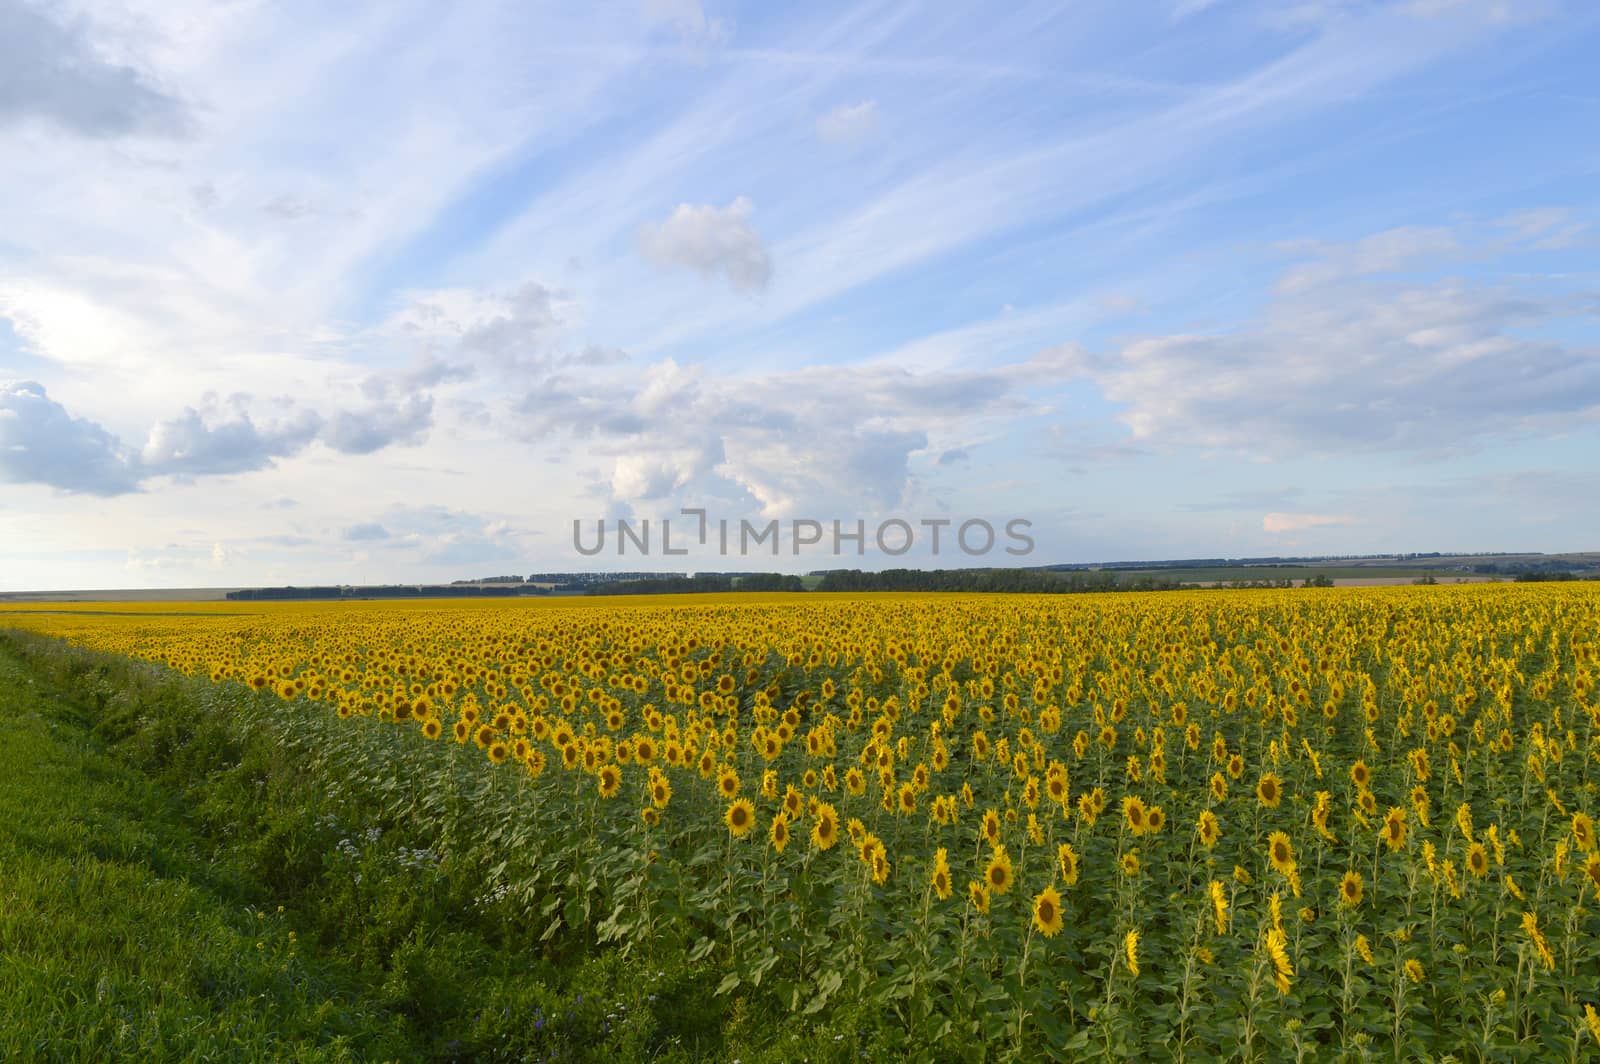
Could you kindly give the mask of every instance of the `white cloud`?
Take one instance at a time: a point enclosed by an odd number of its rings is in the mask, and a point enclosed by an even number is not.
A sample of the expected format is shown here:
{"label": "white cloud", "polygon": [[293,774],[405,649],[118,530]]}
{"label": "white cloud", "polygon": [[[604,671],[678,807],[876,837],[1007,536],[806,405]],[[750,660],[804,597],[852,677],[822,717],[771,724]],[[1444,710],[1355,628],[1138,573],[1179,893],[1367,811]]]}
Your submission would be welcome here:
{"label": "white cloud", "polygon": [[364,409],[338,412],[327,424],[320,438],[334,450],[347,455],[366,455],[390,446],[418,444],[425,438],[433,423],[431,397],[413,396],[401,403],[378,403]]}
{"label": "white cloud", "polygon": [[[1471,449],[1487,439],[1576,426],[1600,414],[1600,349],[1528,332],[1584,313],[1582,302],[1449,277],[1403,281],[1366,275],[1407,265],[1418,242],[1404,235],[1361,241],[1327,255],[1339,268],[1283,286],[1261,315],[1230,330],[1137,337],[1099,354],[1064,347],[1048,359],[1062,374],[1087,374],[1122,411],[1119,416],[1138,440],[1154,446],[1229,449],[1262,458],[1383,452],[1437,455]],[[1447,241],[1433,236],[1420,245],[1446,247]]]}
{"label": "white cloud", "polygon": [[143,133],[169,135],[182,132],[189,124],[185,106],[157,86],[148,75],[132,66],[106,59],[81,20],[67,25],[51,17],[42,6],[23,0],[0,0],[0,125],[31,120],[46,122],[87,137],[112,137]]}
{"label": "white cloud", "polygon": [[1300,292],[1337,279],[1397,272],[1447,259],[1462,249],[1455,232],[1449,228],[1408,226],[1383,231],[1346,244],[1303,244],[1298,247],[1315,254],[1314,260],[1288,271],[1279,283],[1280,292]]}
{"label": "white cloud", "polygon": [[30,381],[0,381],[0,480],[12,483],[37,483],[72,492],[109,495],[135,490],[138,479],[135,462],[117,438],[96,423],[70,415],[64,407],[49,398],[43,385]]}
{"label": "white cloud", "polygon": [[1497,225],[1511,232],[1512,238],[1539,250],[1558,250],[1576,246],[1590,229],[1587,222],[1574,217],[1571,211],[1556,206],[1513,211],[1496,220]]}
{"label": "white cloud", "polygon": [[853,104],[843,104],[816,119],[816,131],[819,138],[825,142],[835,144],[854,143],[869,139],[877,133],[880,125],[878,105],[875,100],[866,100]]}
{"label": "white cloud", "polygon": [[279,422],[258,428],[246,412],[227,420],[208,424],[197,410],[188,407],[180,416],[160,422],[151,431],[141,454],[144,474],[194,476],[235,474],[265,468],[273,459],[299,453],[322,429],[322,419],[307,409]]}
{"label": "white cloud", "polygon": [[773,272],[771,257],[764,243],[749,221],[754,209],[749,198],[739,197],[724,209],[709,205],[680,204],[663,223],[645,226],[640,235],[640,247],[645,256],[660,264],[683,266],[697,271],[703,276],[722,275],[738,290],[748,292],[766,288]]}
{"label": "white cloud", "polygon": [[723,43],[729,37],[729,28],[723,20],[707,16],[701,0],[646,0],[645,9],[647,20],[654,24],[667,26],[686,44],[696,46],[709,46]]}

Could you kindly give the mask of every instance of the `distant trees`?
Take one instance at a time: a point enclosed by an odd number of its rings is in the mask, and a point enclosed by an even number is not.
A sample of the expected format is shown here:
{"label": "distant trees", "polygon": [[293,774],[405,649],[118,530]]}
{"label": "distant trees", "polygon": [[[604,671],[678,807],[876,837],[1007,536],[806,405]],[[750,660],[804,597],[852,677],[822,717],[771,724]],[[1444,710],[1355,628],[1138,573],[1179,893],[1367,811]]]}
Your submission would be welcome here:
{"label": "distant trees", "polygon": [[1034,569],[987,569],[931,570],[894,569],[872,572],[853,570],[831,570],[823,574],[818,590],[836,592],[879,591],[948,591],[990,593],[1026,593],[1059,594],[1089,592],[1175,590],[1185,586],[1179,582],[1142,575],[1129,579],[1120,579],[1116,573],[1107,571],[1053,571]]}
{"label": "distant trees", "polygon": [[691,577],[679,575],[608,581],[588,586],[584,594],[595,595],[687,594],[731,592],[800,592],[806,589],[800,576],[775,573],[723,574],[702,574]]}

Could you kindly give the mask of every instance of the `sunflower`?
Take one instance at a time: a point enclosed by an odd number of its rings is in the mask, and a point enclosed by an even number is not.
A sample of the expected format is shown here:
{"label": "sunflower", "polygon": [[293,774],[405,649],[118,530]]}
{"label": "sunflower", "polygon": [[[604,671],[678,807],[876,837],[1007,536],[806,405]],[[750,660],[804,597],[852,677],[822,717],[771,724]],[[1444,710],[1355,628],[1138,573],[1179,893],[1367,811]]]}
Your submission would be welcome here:
{"label": "sunflower", "polygon": [[981,836],[993,847],[1000,847],[1001,829],[1001,823],[999,815],[993,808],[986,810],[983,816],[981,828]]}
{"label": "sunflower", "polygon": [[1165,822],[1164,812],[1160,806],[1151,806],[1147,813],[1147,832],[1151,834],[1157,834],[1163,829]]}
{"label": "sunflower", "polygon": [[1392,806],[1386,816],[1382,830],[1383,840],[1391,851],[1397,851],[1405,844],[1407,836],[1407,817],[1406,810],[1399,806]]}
{"label": "sunflower", "polygon": [[1013,864],[1005,847],[1001,845],[996,848],[985,871],[985,883],[988,890],[994,896],[1004,895],[1010,890],[1014,880]]}
{"label": "sunflower", "polygon": [[1210,778],[1210,788],[1216,802],[1222,802],[1227,799],[1229,788],[1227,778],[1220,772],[1215,772]]}
{"label": "sunflower", "polygon": [[936,852],[931,882],[937,897],[941,900],[947,900],[952,894],[951,878],[948,863],[948,853],[946,848],[940,847]]}
{"label": "sunflower", "polygon": [[488,757],[491,762],[497,765],[504,763],[510,757],[510,748],[508,744],[502,741],[496,741],[488,745],[487,751]]}
{"label": "sunflower", "polygon": [[1269,834],[1268,841],[1268,855],[1273,868],[1281,874],[1287,876],[1295,870],[1296,863],[1291,843],[1286,833],[1278,830]]}
{"label": "sunflower", "polygon": [[1571,829],[1576,845],[1586,853],[1595,853],[1597,845],[1595,824],[1588,814],[1581,812],[1577,812],[1572,815],[1571,824]]}
{"label": "sunflower", "polygon": [[810,835],[812,844],[818,851],[825,851],[832,848],[838,840],[838,814],[832,803],[822,802],[816,808]]}
{"label": "sunflower", "polygon": [[600,769],[597,778],[597,787],[601,796],[608,799],[616,796],[620,788],[622,780],[621,771],[616,765],[608,764]]}
{"label": "sunflower", "polygon": [[1349,907],[1355,907],[1360,905],[1364,896],[1364,885],[1363,878],[1359,871],[1353,869],[1346,872],[1340,883],[1340,897],[1341,903]]}
{"label": "sunflower", "polygon": [[1136,978],[1139,974],[1138,954],[1139,932],[1135,929],[1130,929],[1124,937],[1123,946],[1124,957],[1129,971]]}
{"label": "sunflower", "polygon": [[1542,931],[1538,926],[1536,914],[1532,912],[1526,911],[1522,915],[1521,926],[1534,946],[1546,970],[1553,970],[1555,960],[1547,940]]}
{"label": "sunflower", "polygon": [[673,791],[670,782],[664,774],[652,776],[649,787],[652,801],[657,808],[665,808],[670,801]]}
{"label": "sunflower", "polygon": [[728,806],[724,815],[724,820],[730,832],[736,837],[745,837],[755,825],[755,810],[753,804],[747,799],[738,799]]}
{"label": "sunflower", "polygon": [[1211,810],[1204,810],[1200,815],[1197,834],[1202,845],[1209,849],[1215,846],[1222,833],[1218,819]]}
{"label": "sunflower", "polygon": [[864,775],[858,767],[851,767],[846,774],[846,788],[850,795],[858,797],[865,793],[866,784]]}
{"label": "sunflower", "polygon": [[1349,772],[1353,784],[1359,789],[1369,789],[1371,782],[1371,772],[1364,760],[1358,760],[1351,765]]}
{"label": "sunflower", "polygon": [[785,849],[790,838],[789,819],[786,813],[781,811],[773,817],[769,831],[769,839],[774,850],[781,854]]}
{"label": "sunflower", "polygon": [[1218,880],[1211,880],[1208,886],[1208,894],[1212,905],[1215,925],[1217,934],[1224,934],[1228,931],[1229,919],[1227,913],[1229,902],[1225,884]]}
{"label": "sunflower", "polygon": [[1316,791],[1314,806],[1312,813],[1313,824],[1319,835],[1330,841],[1337,841],[1328,826],[1328,822],[1332,809],[1332,797],[1330,791]]}
{"label": "sunflower", "polygon": [[1355,951],[1368,964],[1374,964],[1374,958],[1369,941],[1364,934],[1358,934],[1355,941],[1354,946]]}
{"label": "sunflower", "polygon": [[1136,854],[1130,852],[1123,855],[1121,859],[1120,866],[1122,871],[1125,875],[1132,876],[1139,874],[1141,865],[1139,859]]}
{"label": "sunflower", "polygon": [[640,810],[640,815],[643,822],[647,825],[653,827],[659,825],[661,817],[658,810],[652,806],[647,806]]}
{"label": "sunflower", "polygon": [[1054,886],[1048,886],[1035,897],[1033,905],[1033,926],[1048,938],[1053,937],[1062,930],[1064,923],[1062,917],[1061,898]]}
{"label": "sunflower", "polygon": [[[724,799],[730,801],[737,797],[741,788],[741,782],[736,770],[729,766],[723,769],[718,777],[718,791]],[[635,755],[638,759],[638,750],[636,746]],[[640,763],[649,763],[640,758]]]}
{"label": "sunflower", "polygon": [[897,795],[898,799],[897,806],[899,813],[903,815],[910,815],[915,813],[917,804],[916,797],[917,792],[914,784],[909,780],[900,785]]}
{"label": "sunflower", "polygon": [[1473,818],[1470,804],[1463,802],[1457,809],[1455,816],[1456,821],[1464,837],[1469,843],[1474,841],[1474,835]]}
{"label": "sunflower", "polygon": [[980,881],[973,880],[968,883],[969,902],[980,913],[987,914],[990,909],[990,893]]}
{"label": "sunflower", "polygon": [[1257,784],[1256,793],[1259,803],[1265,808],[1277,808],[1282,800],[1282,781],[1275,773],[1267,772],[1261,776]]}
{"label": "sunflower", "polygon": [[1071,844],[1063,841],[1058,847],[1057,854],[1058,867],[1063,883],[1068,886],[1076,885],[1079,877],[1079,858]]}
{"label": "sunflower", "polygon": [[440,738],[443,728],[442,724],[438,718],[434,717],[430,717],[423,722],[421,729],[425,737],[431,740]]}
{"label": "sunflower", "polygon": [[1489,859],[1485,847],[1480,843],[1474,842],[1468,849],[1465,861],[1468,871],[1476,878],[1482,879],[1486,877],[1489,870]]}
{"label": "sunflower", "polygon": [[1244,760],[1242,755],[1237,753],[1230,756],[1227,766],[1228,775],[1233,779],[1237,780],[1242,776],[1245,766]]}
{"label": "sunflower", "polygon": [[1122,801],[1123,814],[1128,828],[1135,836],[1143,835],[1147,828],[1147,809],[1142,799],[1136,796],[1125,796]]}
{"label": "sunflower", "polygon": [[1426,971],[1421,962],[1415,959],[1409,959],[1404,962],[1404,973],[1413,984],[1420,984],[1426,977]]}
{"label": "sunflower", "polygon": [[1268,931],[1266,938],[1266,949],[1274,970],[1274,983],[1280,993],[1285,995],[1289,992],[1294,971],[1287,949],[1287,935],[1281,928],[1275,927]]}

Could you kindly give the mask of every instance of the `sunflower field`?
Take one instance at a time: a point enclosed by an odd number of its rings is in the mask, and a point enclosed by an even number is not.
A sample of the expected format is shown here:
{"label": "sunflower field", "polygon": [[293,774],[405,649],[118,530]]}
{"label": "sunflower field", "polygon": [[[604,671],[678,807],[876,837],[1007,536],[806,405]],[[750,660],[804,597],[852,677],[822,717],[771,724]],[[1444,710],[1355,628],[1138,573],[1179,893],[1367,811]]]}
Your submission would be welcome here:
{"label": "sunflower field", "polygon": [[398,815],[432,831],[434,860],[472,863],[493,903],[540,942],[630,954],[678,951],[721,972],[720,995],[758,994],[794,1016],[872,1013],[921,1052],[952,1058],[1582,1059],[1600,1046],[1600,591],[1578,586],[1483,585],[1099,596],[779,596],[417,603],[202,604],[36,609],[5,622],[153,662],[337,716],[339,739],[305,754],[339,759]]}

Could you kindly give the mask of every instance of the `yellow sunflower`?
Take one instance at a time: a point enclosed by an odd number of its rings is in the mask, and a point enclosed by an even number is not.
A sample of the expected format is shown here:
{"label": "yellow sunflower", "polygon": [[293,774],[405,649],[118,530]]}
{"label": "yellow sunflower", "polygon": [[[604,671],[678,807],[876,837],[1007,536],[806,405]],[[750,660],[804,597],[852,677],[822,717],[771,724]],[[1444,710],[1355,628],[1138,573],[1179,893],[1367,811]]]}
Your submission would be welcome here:
{"label": "yellow sunflower", "polygon": [[1062,930],[1064,923],[1062,916],[1061,899],[1054,886],[1048,886],[1035,897],[1033,907],[1033,926],[1048,938],[1053,937]]}
{"label": "yellow sunflower", "polygon": [[756,823],[755,810],[753,804],[747,799],[739,799],[728,805],[724,815],[724,820],[730,832],[736,837],[743,837],[749,833]]}

